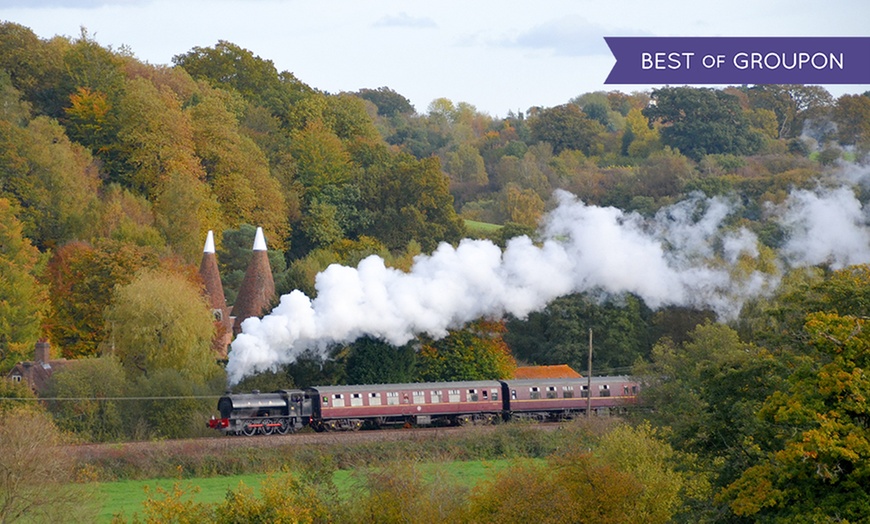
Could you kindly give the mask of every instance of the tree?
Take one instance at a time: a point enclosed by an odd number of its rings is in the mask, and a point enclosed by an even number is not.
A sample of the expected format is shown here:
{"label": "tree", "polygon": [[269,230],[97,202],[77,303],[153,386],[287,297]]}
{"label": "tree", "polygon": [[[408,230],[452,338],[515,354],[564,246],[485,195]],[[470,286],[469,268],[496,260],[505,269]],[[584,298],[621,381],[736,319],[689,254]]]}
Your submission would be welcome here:
{"label": "tree", "polygon": [[103,313],[113,300],[113,290],[130,282],[138,270],[145,267],[158,267],[157,255],[153,249],[111,241],[101,241],[94,246],[79,242],[67,244],[56,250],[49,262],[47,272],[51,304],[51,311],[46,323],[51,340],[60,347],[64,358],[76,358],[99,355],[99,345],[108,338]]}
{"label": "tree", "polygon": [[373,103],[377,108],[379,115],[388,117],[399,114],[412,115],[415,111],[413,106],[407,98],[387,87],[381,87],[377,89],[360,89],[356,94],[360,97]]}
{"label": "tree", "polygon": [[457,242],[463,235],[464,225],[455,212],[447,178],[442,174],[437,157],[418,160],[406,153],[385,154],[382,161],[367,166],[358,181],[360,192],[360,207],[371,214],[371,222],[360,230],[359,234],[374,237],[391,249],[402,249],[413,239],[419,241],[425,251],[432,251],[439,242]]}
{"label": "tree", "polygon": [[20,406],[7,411],[0,411],[0,522],[6,523],[25,522],[60,522],[91,521],[95,519],[87,490],[75,483],[75,456],[57,449],[63,442],[61,434],[44,411],[34,407]]}
{"label": "tree", "polygon": [[664,144],[677,149],[685,155],[697,161],[707,154],[721,154],[730,153],[746,155],[756,152],[762,143],[758,133],[751,129],[737,98],[720,90],[705,88],[677,87],[667,87],[652,90],[653,104],[643,110],[643,114],[651,121],[658,121],[662,124],[661,139]]}
{"label": "tree", "polygon": [[384,342],[366,337],[356,341],[351,345],[345,368],[346,368],[347,382],[351,384],[381,384],[414,382],[417,378],[417,355],[415,349],[409,345],[398,348]]}
{"label": "tree", "polygon": [[554,154],[558,154],[565,149],[580,150],[589,157],[599,152],[596,147],[598,137],[607,131],[605,127],[595,120],[590,119],[576,104],[567,104],[545,109],[528,121],[534,139],[552,144]]}
{"label": "tree", "polygon": [[75,399],[70,401],[60,400],[49,400],[49,408],[61,429],[72,432],[87,441],[110,441],[125,437],[122,414],[132,408],[132,403],[115,400],[124,396],[127,382],[121,363],[113,355],[107,357],[79,359],[72,364],[52,374],[45,397]]}
{"label": "tree", "polygon": [[147,375],[163,369],[174,369],[190,381],[204,383],[219,373],[211,347],[214,325],[210,310],[197,286],[177,274],[146,270],[137,274],[131,283],[116,289],[112,303],[105,315],[109,336],[106,342],[123,364],[129,376]]}
{"label": "tree", "polygon": [[420,352],[421,378],[426,381],[455,381],[512,378],[516,367],[516,363],[502,337],[505,330],[504,323],[481,320],[475,322],[463,329],[450,331],[446,337],[436,341],[425,341]]}
{"label": "tree", "polygon": [[784,138],[800,137],[804,130],[804,124],[808,120],[825,117],[833,101],[829,92],[824,88],[820,86],[797,84],[765,84],[752,86],[747,92],[750,105],[753,109],[766,109],[774,112],[778,123],[778,138]]}
{"label": "tree", "polygon": [[12,206],[8,200],[0,198],[0,374],[4,374],[17,362],[24,359],[39,338],[47,297],[46,288],[37,281],[36,275],[40,259],[38,251],[23,234],[23,227],[16,217]]}
{"label": "tree", "polygon": [[[690,331],[688,340],[678,345],[668,339],[662,339],[652,349],[651,364],[638,364],[632,373],[644,382],[640,394],[641,405],[657,407],[643,416],[657,427],[665,428],[674,448],[697,456],[698,468],[709,473],[714,489],[720,492],[760,458],[761,448],[774,442],[768,425],[761,422],[756,415],[769,395],[784,389],[791,359],[741,341],[735,330],[725,325],[707,322]],[[697,509],[698,513],[722,514],[722,502],[709,499]]]}
{"label": "tree", "polygon": [[805,327],[809,344],[818,354],[815,358],[807,357],[790,377],[790,389],[770,395],[759,414],[776,432],[773,448],[729,486],[724,498],[736,514],[760,521],[781,522],[864,521],[870,511],[870,432],[868,425],[870,414],[865,393],[870,390],[870,380],[864,371],[870,366],[870,333],[865,318],[839,315],[834,313],[813,313],[808,316]]}
{"label": "tree", "polygon": [[870,142],[870,96],[858,95],[842,95],[837,101],[834,110],[834,119],[837,124],[838,137],[841,144],[851,145]]}
{"label": "tree", "polygon": [[595,374],[623,372],[639,358],[649,355],[651,344],[648,310],[637,297],[629,296],[600,303],[588,295],[576,294],[559,298],[551,302],[543,311],[531,313],[526,320],[510,319],[505,339],[518,359],[534,364],[545,365],[567,364],[579,371],[585,370],[587,365],[589,328],[593,330],[593,366]]}

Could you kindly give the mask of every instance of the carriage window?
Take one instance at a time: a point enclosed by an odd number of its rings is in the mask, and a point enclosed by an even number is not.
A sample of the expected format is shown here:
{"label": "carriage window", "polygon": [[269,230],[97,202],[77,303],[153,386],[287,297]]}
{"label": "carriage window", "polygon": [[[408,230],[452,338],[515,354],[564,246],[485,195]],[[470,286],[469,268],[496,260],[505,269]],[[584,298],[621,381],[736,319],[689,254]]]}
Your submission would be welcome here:
{"label": "carriage window", "polygon": [[324,406],[328,406],[329,404],[329,398],[325,396],[321,398],[322,402],[323,407]]}
{"label": "carriage window", "polygon": [[562,388],[563,394],[563,398],[573,398],[574,396],[573,386],[563,386]]}
{"label": "carriage window", "polygon": [[390,405],[398,405],[399,403],[399,396],[398,392],[387,392],[387,404]]}
{"label": "carriage window", "polygon": [[489,400],[488,399],[488,392],[485,390],[483,390],[482,393],[482,399],[485,401]]}
{"label": "carriage window", "polygon": [[582,387],[581,385],[581,398],[587,398],[589,395],[588,387],[587,385],[583,385]]}
{"label": "carriage window", "polygon": [[499,398],[498,390],[497,389],[493,389],[492,391],[491,389],[491,398],[493,401],[497,401]]}
{"label": "carriage window", "polygon": [[540,399],[540,389],[537,387],[531,387],[530,390],[530,399]]}
{"label": "carriage window", "polygon": [[449,390],[449,402],[453,403],[454,402],[459,402],[460,400],[460,390]]}
{"label": "carriage window", "polygon": [[610,390],[609,385],[602,385],[600,386],[599,387],[599,396],[604,397],[610,397]]}
{"label": "carriage window", "polygon": [[634,385],[632,386],[631,387],[631,391],[632,395],[637,395],[638,391],[638,386]]}
{"label": "carriage window", "polygon": [[369,405],[372,406],[380,406],[382,403],[380,393],[376,392],[372,392],[374,393],[369,393]]}
{"label": "carriage window", "polygon": [[547,386],[546,398],[550,399],[554,399],[557,398],[556,388],[553,386],[549,386],[548,388]]}
{"label": "carriage window", "polygon": [[362,394],[358,393],[355,393],[351,394],[351,406],[361,406],[363,405],[363,401]]}
{"label": "carriage window", "polygon": [[517,395],[516,390],[511,390],[511,398],[512,400],[516,400],[517,399]]}
{"label": "carriage window", "polygon": [[435,390],[431,391],[431,403],[441,403],[442,401],[442,391],[438,390],[434,391]]}
{"label": "carriage window", "polygon": [[425,402],[425,392],[423,391],[414,391],[413,394],[413,403],[416,404],[424,404]]}
{"label": "carriage window", "polygon": [[478,393],[476,389],[469,389],[468,392],[467,401],[471,402],[475,402],[478,401]]}
{"label": "carriage window", "polygon": [[333,406],[336,407],[343,407],[345,406],[343,394],[334,394],[333,397]]}

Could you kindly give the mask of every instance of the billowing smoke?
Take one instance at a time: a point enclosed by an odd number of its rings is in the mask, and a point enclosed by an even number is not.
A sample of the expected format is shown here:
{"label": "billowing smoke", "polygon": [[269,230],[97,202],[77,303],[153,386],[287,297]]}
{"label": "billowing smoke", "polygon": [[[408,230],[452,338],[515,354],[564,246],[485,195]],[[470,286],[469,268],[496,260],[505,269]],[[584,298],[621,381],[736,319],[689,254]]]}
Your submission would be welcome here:
{"label": "billowing smoke", "polygon": [[[444,243],[430,255],[419,255],[408,273],[387,267],[380,257],[368,256],[356,268],[332,265],[316,277],[317,297],[312,300],[298,290],[282,297],[279,304],[267,317],[247,319],[233,344],[227,368],[231,384],[239,381],[243,376],[289,362],[306,349],[327,347],[331,343],[350,342],[365,334],[400,346],[423,332],[436,338],[479,317],[523,316],[542,309],[555,298],[571,293],[636,294],[652,308],[673,305],[712,309],[723,318],[734,318],[746,299],[773,291],[780,275],[738,268],[737,261],[759,257],[758,240],[752,232],[728,224],[736,206],[727,199],[696,196],[661,211],[652,220],[611,207],[588,206],[566,192],[557,193],[558,207],[547,216],[538,245],[524,236],[511,240],[504,250],[486,240],[464,240],[455,248]],[[850,189],[798,191],[779,207],[771,208],[788,237],[780,256],[781,267],[825,263],[837,267],[870,261],[870,236],[863,208]]]}

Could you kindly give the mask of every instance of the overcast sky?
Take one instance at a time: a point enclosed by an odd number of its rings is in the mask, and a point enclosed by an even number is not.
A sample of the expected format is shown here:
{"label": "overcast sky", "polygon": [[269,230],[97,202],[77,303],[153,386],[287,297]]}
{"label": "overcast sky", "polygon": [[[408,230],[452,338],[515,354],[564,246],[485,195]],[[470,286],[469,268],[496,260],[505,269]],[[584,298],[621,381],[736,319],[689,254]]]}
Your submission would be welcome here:
{"label": "overcast sky", "polygon": [[[614,89],[629,92],[649,87],[603,84],[614,62],[603,36],[870,36],[870,3],[866,0],[734,0],[727,2],[703,2],[699,0],[641,0],[598,2],[575,0],[437,0],[433,1],[389,0],[317,0],[0,0],[0,19],[26,25],[42,38],[79,35],[82,26],[103,46],[128,46],[138,59],[154,64],[171,64],[172,56],[227,40],[273,62],[279,71],[290,71],[308,85],[331,93],[387,86],[409,98],[419,112],[425,112],[431,100],[441,97],[469,103],[494,117],[525,110],[532,106],[555,106],[585,92]],[[870,86],[825,86],[835,95],[866,92]]]}

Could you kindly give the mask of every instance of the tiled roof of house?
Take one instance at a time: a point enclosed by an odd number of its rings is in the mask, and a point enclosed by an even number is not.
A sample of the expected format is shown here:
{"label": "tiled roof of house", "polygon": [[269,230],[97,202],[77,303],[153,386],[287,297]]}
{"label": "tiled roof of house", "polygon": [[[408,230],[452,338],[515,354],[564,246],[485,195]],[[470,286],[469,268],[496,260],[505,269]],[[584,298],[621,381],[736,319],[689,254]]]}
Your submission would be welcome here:
{"label": "tiled roof of house", "polygon": [[528,366],[518,367],[515,372],[514,377],[518,379],[556,378],[579,378],[582,376],[566,364],[561,365],[537,366]]}

